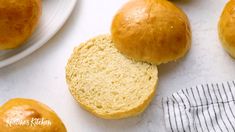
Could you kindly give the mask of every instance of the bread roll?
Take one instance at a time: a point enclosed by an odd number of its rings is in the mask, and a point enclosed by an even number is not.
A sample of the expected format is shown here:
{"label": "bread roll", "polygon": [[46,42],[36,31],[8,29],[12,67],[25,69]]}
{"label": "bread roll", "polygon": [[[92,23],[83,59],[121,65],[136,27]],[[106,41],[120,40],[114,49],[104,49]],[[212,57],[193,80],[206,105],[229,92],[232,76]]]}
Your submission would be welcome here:
{"label": "bread roll", "polygon": [[191,36],[190,25],[187,17],[184,12],[171,3],[166,0],[131,0],[127,3],[118,11],[113,20],[111,30],[112,34],[112,38],[115,43],[116,48],[122,53],[127,56],[134,59],[148,62],[154,64],[158,64],[165,63],[176,60],[184,56],[189,49],[191,44]]}
{"label": "bread roll", "polygon": [[5,103],[4,105],[0,107],[0,131],[3,132],[66,132],[66,129],[64,125],[54,111],[52,111],[49,107],[34,100],[29,99],[15,98],[17,99],[12,99]]}
{"label": "bread roll", "polygon": [[90,40],[80,45],[79,47],[75,48],[73,53],[68,62],[66,69],[66,75],[67,83],[69,87],[70,91],[74,97],[82,107],[90,112],[95,115],[102,118],[109,119],[119,119],[137,115],[144,111],[154,97],[157,81],[157,76],[158,72],[156,66],[141,62],[137,62],[129,59],[124,56],[118,52],[113,43],[109,35],[103,35]]}
{"label": "bread roll", "polygon": [[18,47],[24,43],[31,35],[35,29],[38,23],[39,19],[41,15],[41,0],[0,0],[0,50],[11,49]]}
{"label": "bread roll", "polygon": [[234,0],[230,0],[226,5],[224,8],[224,9],[220,18],[218,27],[219,31],[219,36],[222,42],[222,44],[225,49],[231,56],[235,58],[235,2]]}

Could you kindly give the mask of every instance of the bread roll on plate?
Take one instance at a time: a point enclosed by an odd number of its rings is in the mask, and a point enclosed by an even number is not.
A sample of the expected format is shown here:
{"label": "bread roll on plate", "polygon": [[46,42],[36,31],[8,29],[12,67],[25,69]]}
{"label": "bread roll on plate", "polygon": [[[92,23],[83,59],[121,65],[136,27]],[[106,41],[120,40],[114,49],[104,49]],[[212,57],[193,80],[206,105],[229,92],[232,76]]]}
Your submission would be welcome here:
{"label": "bread roll on plate", "polygon": [[66,69],[66,77],[67,81],[70,91],[74,97],[82,107],[90,112],[95,115],[102,118],[109,119],[119,119],[137,115],[144,111],[149,104],[153,98],[155,93],[157,81],[157,76],[158,72],[156,66],[141,62],[137,62],[129,59],[124,56],[114,47],[114,43],[111,39],[110,35],[105,35],[103,36],[99,36],[90,40],[87,42],[83,43],[78,47],[74,49],[74,51],[69,60]]}
{"label": "bread roll on plate", "polygon": [[66,132],[66,129],[64,125],[54,111],[53,111],[47,106],[37,101],[30,99],[16,98],[10,100],[0,107],[0,131],[3,132]]}
{"label": "bread roll on plate", "polygon": [[191,44],[191,36],[190,25],[187,17],[184,12],[173,4],[166,0],[131,0],[127,3],[118,11],[113,20],[111,30],[112,34],[112,38],[115,43],[116,48],[122,53],[127,56],[134,59],[148,62],[154,64],[158,64],[165,63],[176,60],[184,56],[189,49]]}
{"label": "bread roll on plate", "polygon": [[219,36],[222,42],[222,44],[225,49],[231,56],[235,58],[235,0],[230,0],[226,5],[224,8],[224,9],[220,18],[218,27],[219,31]]}
{"label": "bread roll on plate", "polygon": [[32,34],[38,24],[40,16],[41,16],[41,0],[0,0],[0,50],[3,50],[16,48],[23,44]]}

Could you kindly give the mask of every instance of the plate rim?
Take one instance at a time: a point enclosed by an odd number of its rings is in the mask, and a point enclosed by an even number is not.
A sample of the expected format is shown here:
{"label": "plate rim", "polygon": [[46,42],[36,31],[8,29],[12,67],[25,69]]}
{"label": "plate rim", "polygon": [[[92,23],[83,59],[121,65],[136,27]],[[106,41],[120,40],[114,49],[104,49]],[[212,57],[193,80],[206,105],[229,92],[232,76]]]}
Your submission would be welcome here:
{"label": "plate rim", "polygon": [[42,39],[36,44],[34,44],[28,48],[27,48],[21,52],[16,54],[13,56],[6,59],[7,60],[0,61],[0,68],[2,68],[14,63],[26,57],[42,47],[44,45],[54,36],[55,36],[56,32],[57,34],[60,29],[61,29],[72,13],[74,9],[77,2],[77,0],[73,0],[72,3],[72,4],[71,8],[69,8],[67,13],[64,18],[60,24],[58,24],[58,26],[53,32],[43,39]]}

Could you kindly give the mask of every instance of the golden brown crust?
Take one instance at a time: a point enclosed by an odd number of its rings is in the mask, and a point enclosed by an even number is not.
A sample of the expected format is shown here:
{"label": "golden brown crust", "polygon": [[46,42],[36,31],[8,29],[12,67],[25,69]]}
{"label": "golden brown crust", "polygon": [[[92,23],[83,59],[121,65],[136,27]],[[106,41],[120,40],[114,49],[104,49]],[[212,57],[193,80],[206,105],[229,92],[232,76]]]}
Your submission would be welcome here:
{"label": "golden brown crust", "polygon": [[221,16],[220,19],[218,27],[219,31],[219,36],[222,42],[222,44],[225,49],[231,56],[235,58],[235,2],[234,0],[230,0],[225,6]]}
{"label": "golden brown crust", "polygon": [[165,0],[131,0],[120,9],[114,18],[113,21],[111,30],[112,34],[112,38],[116,45],[115,45],[122,53],[131,58],[144,61],[155,64],[165,63],[169,61],[175,60],[183,56],[187,52],[190,47],[191,39],[191,33],[188,20],[186,15],[178,8],[171,3]]}
{"label": "golden brown crust", "polygon": [[15,48],[23,44],[31,35],[34,31],[38,23],[39,19],[41,15],[41,0],[21,0],[20,2],[17,0],[0,0],[0,50],[9,49]]}
{"label": "golden brown crust", "polygon": [[0,108],[0,130],[6,132],[30,132],[34,131],[41,132],[66,132],[66,129],[64,125],[54,111],[53,111],[47,106],[36,101],[29,99],[23,99],[18,98],[10,100],[1,107]]}

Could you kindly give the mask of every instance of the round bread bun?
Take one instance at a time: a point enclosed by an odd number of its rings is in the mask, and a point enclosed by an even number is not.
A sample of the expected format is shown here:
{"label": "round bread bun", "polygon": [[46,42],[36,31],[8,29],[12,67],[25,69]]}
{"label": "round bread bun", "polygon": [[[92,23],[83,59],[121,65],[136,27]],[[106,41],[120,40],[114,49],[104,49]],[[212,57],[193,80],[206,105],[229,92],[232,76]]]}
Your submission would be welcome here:
{"label": "round bread bun", "polygon": [[191,45],[191,36],[190,25],[187,17],[182,10],[178,8],[173,4],[165,0],[131,0],[127,3],[118,11],[113,20],[111,30],[112,38],[115,43],[116,48],[122,53],[127,56],[136,60],[145,61],[154,64],[158,64],[165,63],[176,60],[184,56],[189,49]]}
{"label": "round bread bun", "polygon": [[12,49],[18,47],[24,43],[31,35],[34,31],[36,27],[38,24],[39,19],[41,15],[41,0],[20,0],[20,3],[19,0],[0,0],[0,50]]}
{"label": "round bread bun", "polygon": [[66,129],[64,125],[54,111],[53,111],[47,106],[41,103],[34,100],[28,99],[16,98],[10,100],[0,107],[0,131],[3,132],[66,132]]}
{"label": "round bread bun", "polygon": [[95,115],[102,118],[109,119],[119,119],[137,115],[144,111],[151,101],[153,99],[155,91],[158,78],[157,77],[158,72],[156,67],[157,66],[142,62],[137,62],[133,60],[127,58],[117,51],[117,49],[115,48],[110,35],[103,35],[92,39],[87,42],[80,45],[79,47],[75,48],[73,53],[68,62],[66,69],[66,77],[67,81],[70,91],[74,97],[82,107],[90,112]]}
{"label": "round bread bun", "polygon": [[234,0],[230,0],[226,5],[224,8],[224,9],[220,18],[218,27],[219,31],[219,36],[221,41],[224,48],[231,56],[235,58],[235,2]]}

